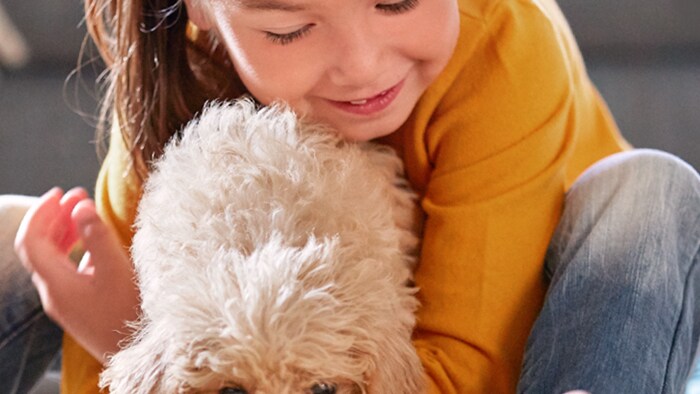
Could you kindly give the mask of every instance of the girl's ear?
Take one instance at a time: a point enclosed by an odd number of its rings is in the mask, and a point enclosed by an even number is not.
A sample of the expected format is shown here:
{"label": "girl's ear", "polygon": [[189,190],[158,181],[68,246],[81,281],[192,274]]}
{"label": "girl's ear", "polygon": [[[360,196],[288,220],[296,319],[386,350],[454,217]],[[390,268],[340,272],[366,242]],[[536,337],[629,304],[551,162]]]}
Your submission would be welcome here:
{"label": "girl's ear", "polygon": [[199,30],[206,31],[210,30],[213,26],[210,16],[208,7],[205,1],[199,0],[184,0],[185,6],[187,10],[189,21],[196,26]]}

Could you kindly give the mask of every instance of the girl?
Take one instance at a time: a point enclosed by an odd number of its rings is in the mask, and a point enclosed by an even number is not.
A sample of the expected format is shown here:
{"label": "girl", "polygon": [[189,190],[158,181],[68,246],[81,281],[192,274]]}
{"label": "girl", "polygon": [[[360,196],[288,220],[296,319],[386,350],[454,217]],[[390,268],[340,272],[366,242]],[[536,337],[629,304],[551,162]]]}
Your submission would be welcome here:
{"label": "girl", "polygon": [[[250,94],[262,104],[284,99],[302,116],[331,125],[348,140],[374,140],[393,146],[404,160],[410,182],[419,193],[424,214],[423,245],[416,277],[421,303],[414,343],[422,360],[431,393],[558,393],[578,387],[598,393],[677,393],[683,387],[697,346],[700,321],[695,301],[699,287],[700,182],[694,170],[673,156],[653,151],[629,151],[604,104],[588,78],[576,44],[554,0],[184,0],[86,0],[87,23],[111,74],[102,118],[111,120],[110,146],[97,183],[95,207],[82,190],[51,190],[29,211],[18,233],[16,248],[35,285],[46,313],[67,332],[63,345],[63,392],[95,393],[102,363],[128,331],[123,324],[136,316],[138,300],[126,251],[142,182],[167,140],[209,100]],[[77,271],[65,255],[78,238],[88,252]]]}

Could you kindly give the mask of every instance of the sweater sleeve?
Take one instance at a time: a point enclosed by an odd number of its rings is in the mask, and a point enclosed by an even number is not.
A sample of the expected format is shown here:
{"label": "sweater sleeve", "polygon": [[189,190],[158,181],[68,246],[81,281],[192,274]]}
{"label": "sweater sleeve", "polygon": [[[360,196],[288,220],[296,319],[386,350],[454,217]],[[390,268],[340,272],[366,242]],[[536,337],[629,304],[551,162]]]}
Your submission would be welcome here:
{"label": "sweater sleeve", "polygon": [[482,20],[463,16],[461,37],[455,57],[438,82],[424,97],[424,108],[434,99],[433,110],[418,113],[410,122],[413,130],[404,139],[412,139],[413,152],[404,152],[409,174],[422,192],[422,207],[426,215],[421,260],[415,276],[421,302],[414,342],[428,376],[430,393],[511,393],[515,391],[526,340],[542,304],[546,289],[543,273],[544,254],[561,212],[565,190],[566,167],[576,138],[587,121],[579,113],[579,100],[585,100],[563,41],[565,37],[540,1],[518,1],[499,1]]}
{"label": "sweater sleeve", "polygon": [[[112,130],[109,149],[101,167],[96,184],[95,193],[95,200],[98,212],[102,219],[115,229],[125,247],[130,246],[133,233],[133,224],[141,191],[136,177],[129,167],[129,157],[119,132]],[[104,366],[78,344],[70,335],[65,334],[63,339],[62,360],[61,393],[70,394],[96,394],[101,392],[98,388],[99,375]]]}

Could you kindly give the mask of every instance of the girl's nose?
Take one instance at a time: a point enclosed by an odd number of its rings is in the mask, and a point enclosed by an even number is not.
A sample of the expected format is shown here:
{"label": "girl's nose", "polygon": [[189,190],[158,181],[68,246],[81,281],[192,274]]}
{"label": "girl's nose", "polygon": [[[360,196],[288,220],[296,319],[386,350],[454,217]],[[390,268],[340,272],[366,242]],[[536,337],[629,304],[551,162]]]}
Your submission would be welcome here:
{"label": "girl's nose", "polygon": [[338,86],[360,88],[370,86],[377,81],[379,75],[384,74],[388,70],[382,70],[382,62],[386,46],[382,39],[381,33],[375,33],[370,29],[360,26],[346,28],[337,41],[333,63],[329,70],[331,81]]}

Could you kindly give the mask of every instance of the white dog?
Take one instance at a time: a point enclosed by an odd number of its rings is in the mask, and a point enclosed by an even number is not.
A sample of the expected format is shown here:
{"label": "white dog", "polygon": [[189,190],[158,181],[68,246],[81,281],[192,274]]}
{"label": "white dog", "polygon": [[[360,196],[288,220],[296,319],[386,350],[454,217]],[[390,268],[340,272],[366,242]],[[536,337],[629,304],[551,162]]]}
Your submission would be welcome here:
{"label": "white dog", "polygon": [[142,297],[142,316],[131,341],[110,362],[100,381],[114,394],[204,392],[235,394],[338,394],[355,393],[404,394],[423,392],[423,370],[410,340],[417,303],[410,283],[418,240],[414,234],[415,200],[402,179],[401,161],[386,147],[348,142],[322,128],[300,124],[290,110],[274,107],[257,111],[250,101],[213,105],[183,130],[182,139],[170,144],[147,183],[139,211],[132,252]]}

